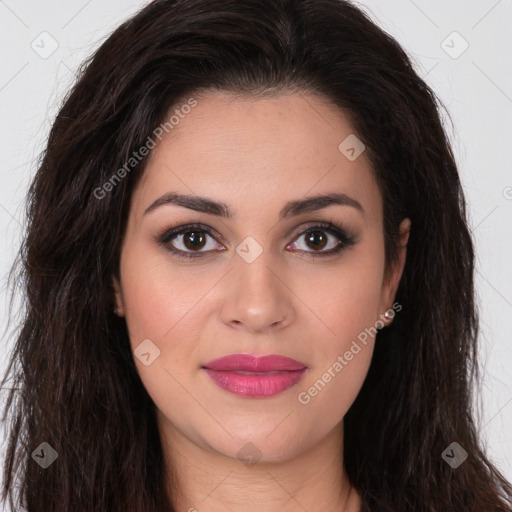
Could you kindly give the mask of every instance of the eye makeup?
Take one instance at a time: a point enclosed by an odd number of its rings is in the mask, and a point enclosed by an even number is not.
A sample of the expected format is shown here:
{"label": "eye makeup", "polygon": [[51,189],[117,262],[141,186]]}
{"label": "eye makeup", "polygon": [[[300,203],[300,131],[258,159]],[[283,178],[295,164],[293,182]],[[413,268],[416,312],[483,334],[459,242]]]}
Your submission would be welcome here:
{"label": "eye makeup", "polygon": [[[222,237],[216,230],[205,224],[198,222],[194,222],[175,226],[167,226],[156,235],[155,239],[157,243],[163,246],[172,254],[180,258],[190,259],[195,258],[203,258],[213,253],[222,251],[226,249],[222,244]],[[301,237],[318,233],[325,233],[335,238],[338,242],[335,247],[325,251],[306,250],[292,251],[303,257],[331,257],[356,244],[359,238],[350,230],[341,225],[337,225],[332,222],[311,222],[306,228],[294,235],[292,243],[286,246],[287,248],[291,245],[296,245],[296,240]],[[189,234],[200,235],[202,234],[212,238],[222,248],[212,249],[205,251],[184,250],[176,248],[173,242],[179,238]]]}

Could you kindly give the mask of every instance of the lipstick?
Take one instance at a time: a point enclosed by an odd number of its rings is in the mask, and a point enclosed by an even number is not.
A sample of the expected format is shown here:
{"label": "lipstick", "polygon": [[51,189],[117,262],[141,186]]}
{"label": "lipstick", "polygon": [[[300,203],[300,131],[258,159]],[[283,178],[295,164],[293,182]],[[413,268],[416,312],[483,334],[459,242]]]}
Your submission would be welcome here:
{"label": "lipstick", "polygon": [[269,355],[257,357],[249,354],[232,354],[216,359],[204,364],[202,368],[217,386],[231,393],[247,397],[260,398],[273,396],[284,391],[299,382],[307,369],[306,365],[288,357],[277,355]]}

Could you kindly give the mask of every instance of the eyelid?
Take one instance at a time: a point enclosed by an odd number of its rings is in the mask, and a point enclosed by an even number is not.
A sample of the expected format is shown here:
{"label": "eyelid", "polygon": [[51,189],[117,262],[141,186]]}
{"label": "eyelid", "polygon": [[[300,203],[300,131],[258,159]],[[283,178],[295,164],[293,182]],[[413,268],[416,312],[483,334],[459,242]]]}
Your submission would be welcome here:
{"label": "eyelid", "polygon": [[158,242],[165,244],[170,240],[175,237],[186,232],[195,230],[205,232],[211,236],[217,241],[221,244],[222,237],[219,233],[209,226],[205,224],[198,222],[189,222],[191,223],[179,224],[174,227],[170,226],[162,230],[161,234],[156,237]]}

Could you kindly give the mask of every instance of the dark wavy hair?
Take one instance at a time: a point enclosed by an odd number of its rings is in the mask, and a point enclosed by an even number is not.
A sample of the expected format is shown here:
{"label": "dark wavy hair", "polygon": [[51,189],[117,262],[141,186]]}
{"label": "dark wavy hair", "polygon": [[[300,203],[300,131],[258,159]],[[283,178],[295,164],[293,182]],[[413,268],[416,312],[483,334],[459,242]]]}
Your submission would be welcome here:
{"label": "dark wavy hair", "polygon": [[[27,198],[27,232],[10,276],[14,291],[23,291],[22,317],[2,386],[11,383],[2,421],[9,417],[9,432],[2,498],[31,512],[128,512],[173,511],[173,491],[166,487],[166,471],[153,403],[136,371],[124,320],[115,316],[112,276],[118,276],[120,249],[133,191],[145,167],[146,157],[100,201],[95,193],[167,117],[169,109],[194,93],[219,90],[245,95],[313,92],[349,114],[355,132],[365,145],[383,198],[386,264],[396,262],[399,223],[408,216],[412,223],[405,266],[396,299],[404,308],[393,323],[379,332],[370,369],[359,395],[344,419],[344,463],[351,482],[363,497],[363,511],[388,512],[503,512],[511,508],[512,487],[482,451],[474,418],[472,391],[479,378],[477,355],[478,316],[474,296],[474,248],[467,222],[465,202],[453,154],[440,119],[441,102],[417,74],[404,50],[353,4],[340,0],[155,0],[119,27],[81,68],[79,76],[57,116]],[[43,470],[30,456],[43,440],[58,452],[57,462]],[[455,470],[440,455],[454,441],[467,451],[468,459]]]}

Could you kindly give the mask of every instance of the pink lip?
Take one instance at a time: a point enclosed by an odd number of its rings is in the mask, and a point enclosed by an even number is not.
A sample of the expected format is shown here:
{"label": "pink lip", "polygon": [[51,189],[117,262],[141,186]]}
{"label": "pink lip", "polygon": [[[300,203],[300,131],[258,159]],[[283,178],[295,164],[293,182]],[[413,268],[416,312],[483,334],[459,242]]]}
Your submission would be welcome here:
{"label": "pink lip", "polygon": [[[267,397],[275,395],[287,389],[300,381],[307,368],[304,364],[287,357],[276,355],[272,355],[257,357],[247,354],[234,354],[219,358],[204,364],[203,368],[216,385],[225,390],[235,394],[250,397]],[[248,375],[239,372],[250,372]]]}

